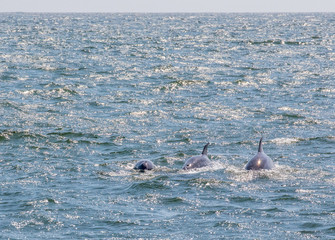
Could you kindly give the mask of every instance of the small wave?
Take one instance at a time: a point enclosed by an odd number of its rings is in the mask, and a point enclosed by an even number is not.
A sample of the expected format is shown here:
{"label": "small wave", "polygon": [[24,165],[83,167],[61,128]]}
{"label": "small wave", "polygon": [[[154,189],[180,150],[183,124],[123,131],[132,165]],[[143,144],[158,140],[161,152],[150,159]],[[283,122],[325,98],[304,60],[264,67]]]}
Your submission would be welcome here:
{"label": "small wave", "polygon": [[136,117],[142,117],[149,114],[148,113],[147,111],[133,111],[135,112],[130,112],[130,115]]}
{"label": "small wave", "polygon": [[2,102],[0,102],[0,106],[7,108],[11,108],[19,111],[23,111],[22,107],[18,104],[16,102],[8,101],[10,100],[6,100]]}
{"label": "small wave", "polygon": [[0,141],[1,139],[6,140],[16,139],[27,138],[41,138],[43,139],[47,137],[45,136],[37,133],[33,133],[27,130],[22,131],[18,131],[7,130],[0,132]]}
{"label": "small wave", "polygon": [[52,204],[59,204],[60,202],[56,200],[51,198],[47,198],[47,199],[38,200],[27,202],[27,205],[31,205],[35,207],[37,206],[44,205],[48,205],[49,203]]}
{"label": "small wave", "polygon": [[222,186],[224,183],[224,181],[212,178],[203,178],[199,177],[201,178],[196,178],[189,181],[189,184],[195,186],[195,187],[203,189],[208,188],[214,188]]}
{"label": "small wave", "polygon": [[326,179],[326,182],[330,183],[334,185],[335,185],[335,178],[329,178],[331,179]]}
{"label": "small wave", "polygon": [[222,228],[223,227],[225,229],[247,229],[249,227],[248,224],[239,222],[235,221],[237,222],[225,220],[223,221],[222,221],[215,223],[214,227],[216,228],[218,227]]}
{"label": "small wave", "polygon": [[131,227],[138,225],[140,225],[138,220],[137,222],[137,220],[133,221],[129,219],[125,220],[105,220],[101,222],[105,222],[103,223],[108,224],[110,226],[117,226],[119,228],[130,226]]}
{"label": "small wave", "polygon": [[161,72],[165,73],[170,72],[172,72],[176,69],[170,64],[168,65],[158,65],[153,68],[154,72]]}
{"label": "small wave", "polygon": [[129,176],[131,173],[129,171],[121,170],[119,171],[109,171],[111,172],[103,171],[97,171],[96,173],[101,176],[117,177],[122,177]]}
{"label": "small wave", "polygon": [[162,201],[163,204],[180,204],[185,202],[186,200],[184,198],[180,197],[169,197],[167,198],[163,198]]}
{"label": "small wave", "polygon": [[136,190],[147,189],[162,190],[166,189],[167,190],[172,188],[166,184],[165,185],[165,181],[162,181],[158,175],[158,177],[154,175],[145,175],[141,174],[143,175],[137,176],[134,180],[137,182],[133,182],[129,188],[128,187],[128,191]]}
{"label": "small wave", "polygon": [[53,98],[62,98],[70,96],[79,95],[81,94],[70,86],[63,86],[61,87],[60,87],[52,89],[38,89],[22,90],[18,90],[17,92],[23,95],[28,96],[36,96],[45,97],[45,96]]}
{"label": "small wave", "polygon": [[46,93],[49,95],[62,95],[60,96],[66,95],[64,96],[73,95],[80,95],[79,92],[76,91],[70,88],[70,87],[65,86],[61,88],[58,88],[51,90]]}
{"label": "small wave", "polygon": [[12,220],[11,225],[14,227],[18,230],[19,230],[29,225],[35,226],[40,225],[44,225],[43,222],[34,220],[35,219],[30,219],[32,220],[17,221],[13,221]]}
{"label": "small wave", "polygon": [[167,92],[177,90],[182,90],[186,88],[187,87],[195,85],[204,85],[208,83],[208,81],[196,80],[176,80],[166,84],[168,85],[161,86],[158,88],[160,92],[161,91]]}
{"label": "small wave", "polygon": [[270,142],[280,145],[285,144],[289,144],[296,143],[304,140],[301,138],[276,138],[271,140],[270,141]]}
{"label": "small wave", "polygon": [[302,115],[297,113],[283,113],[282,116],[284,117],[296,119],[303,119],[306,117]]}
{"label": "small wave", "polygon": [[51,132],[46,135],[56,135],[66,137],[83,138],[83,137],[85,138],[89,138],[89,139],[93,138],[96,139],[100,137],[96,135],[91,133],[74,132],[70,131],[65,131],[63,132]]}
{"label": "small wave", "polygon": [[64,217],[68,219],[75,220],[75,219],[79,219],[81,217],[79,215],[75,215],[65,214]]}
{"label": "small wave", "polygon": [[335,88],[316,88],[312,90],[309,91],[315,92],[328,93],[335,93]]}
{"label": "small wave", "polygon": [[305,45],[306,43],[298,41],[285,41],[284,44],[289,45]]}
{"label": "small wave", "polygon": [[46,216],[38,215],[32,219],[20,221],[12,221],[11,224],[14,227],[18,230],[28,227],[34,227],[38,226],[38,228],[45,227],[47,224],[49,229],[51,226],[55,228],[61,226],[63,226],[63,223],[58,221],[54,218]]}
{"label": "small wave", "polygon": [[270,140],[273,143],[278,144],[276,145],[292,144],[300,142],[318,141],[323,142],[330,142],[334,141],[335,137],[333,136],[320,136],[322,137],[317,137],[301,138],[297,137],[291,138],[277,138]]}
{"label": "small wave", "polygon": [[300,112],[304,110],[298,109],[293,108],[285,106],[284,107],[280,107],[277,109],[284,111],[296,112]]}
{"label": "small wave", "polygon": [[270,40],[257,41],[253,41],[249,40],[248,43],[248,44],[255,45],[280,45],[285,44],[285,41],[278,39],[268,39]]}

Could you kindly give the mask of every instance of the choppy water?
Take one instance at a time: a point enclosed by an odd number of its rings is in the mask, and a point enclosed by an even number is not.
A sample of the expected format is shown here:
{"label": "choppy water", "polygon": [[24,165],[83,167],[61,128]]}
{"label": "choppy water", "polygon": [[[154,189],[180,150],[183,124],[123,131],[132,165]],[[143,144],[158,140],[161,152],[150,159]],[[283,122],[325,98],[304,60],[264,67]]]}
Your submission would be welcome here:
{"label": "choppy water", "polygon": [[[0,15],[0,213],[0,233],[2,239],[125,239],[256,239],[335,239],[335,167],[334,163],[335,123],[335,14],[36,14],[4,14]],[[275,161],[276,169],[270,171],[250,172],[244,170],[245,163],[257,153],[258,139],[264,135],[264,151]],[[185,159],[200,153],[207,142],[211,142],[208,151],[213,167],[188,172],[180,170]],[[135,172],[132,168],[137,161],[148,158],[158,166],[156,170],[144,173]]]}

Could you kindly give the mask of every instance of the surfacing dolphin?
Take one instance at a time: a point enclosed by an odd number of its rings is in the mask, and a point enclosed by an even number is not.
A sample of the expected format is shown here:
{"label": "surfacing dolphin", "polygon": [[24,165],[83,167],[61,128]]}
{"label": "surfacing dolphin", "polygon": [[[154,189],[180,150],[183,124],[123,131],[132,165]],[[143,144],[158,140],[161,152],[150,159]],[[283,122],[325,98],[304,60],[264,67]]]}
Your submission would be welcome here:
{"label": "surfacing dolphin", "polygon": [[207,150],[209,143],[207,143],[204,147],[204,148],[201,155],[194,156],[186,160],[186,161],[183,167],[184,170],[188,170],[191,169],[204,167],[210,165],[210,161],[208,158],[207,154]]}
{"label": "surfacing dolphin", "polygon": [[254,170],[269,169],[267,170],[274,168],[274,164],[271,158],[264,153],[262,145],[262,139],[264,138],[261,138],[259,142],[259,144],[258,153],[249,161],[245,167],[246,170]]}
{"label": "surfacing dolphin", "polygon": [[138,162],[137,162],[135,166],[134,167],[135,170],[140,170],[142,171],[147,170],[151,170],[155,168],[155,165],[149,160],[142,160]]}

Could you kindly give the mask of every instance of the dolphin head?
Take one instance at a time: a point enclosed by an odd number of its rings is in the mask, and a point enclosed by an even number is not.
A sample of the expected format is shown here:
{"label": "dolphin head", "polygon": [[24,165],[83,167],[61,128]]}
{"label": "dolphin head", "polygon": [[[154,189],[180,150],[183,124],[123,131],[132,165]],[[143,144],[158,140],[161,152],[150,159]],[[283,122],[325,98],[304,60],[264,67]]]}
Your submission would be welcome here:
{"label": "dolphin head", "polygon": [[185,163],[183,167],[184,170],[186,170],[194,168],[199,165],[200,156],[194,156],[196,157],[192,157],[188,159]]}
{"label": "dolphin head", "polygon": [[144,160],[137,162],[135,166],[134,165],[134,169],[139,170],[151,170],[155,167],[153,163],[149,160]]}
{"label": "dolphin head", "polygon": [[211,163],[206,155],[197,155],[199,156],[194,156],[186,160],[186,161],[182,169],[187,170],[191,169],[204,167],[209,165]]}

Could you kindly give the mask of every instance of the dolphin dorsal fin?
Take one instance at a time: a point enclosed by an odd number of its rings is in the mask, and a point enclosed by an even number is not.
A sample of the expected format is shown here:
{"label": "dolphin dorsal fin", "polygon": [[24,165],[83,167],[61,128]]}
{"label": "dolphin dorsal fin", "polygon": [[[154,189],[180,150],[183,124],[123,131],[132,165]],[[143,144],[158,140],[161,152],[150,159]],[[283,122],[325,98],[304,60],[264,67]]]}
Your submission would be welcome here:
{"label": "dolphin dorsal fin", "polygon": [[262,144],[262,140],[263,138],[262,136],[259,142],[259,145],[258,152],[263,152]]}
{"label": "dolphin dorsal fin", "polygon": [[207,143],[204,147],[202,153],[202,155],[207,155],[207,150],[209,143]]}

